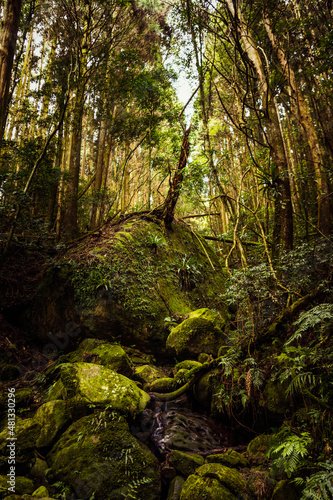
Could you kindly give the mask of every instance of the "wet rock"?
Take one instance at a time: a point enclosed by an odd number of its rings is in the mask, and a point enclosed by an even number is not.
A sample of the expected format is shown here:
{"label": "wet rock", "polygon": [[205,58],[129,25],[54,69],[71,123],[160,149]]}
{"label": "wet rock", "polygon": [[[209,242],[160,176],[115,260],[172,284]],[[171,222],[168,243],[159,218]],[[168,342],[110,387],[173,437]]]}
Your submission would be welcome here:
{"label": "wet rock", "polygon": [[115,500],[134,497],[149,500],[160,500],[160,490],[159,463],[147,447],[135,439],[129,430],[128,422],[120,415],[113,414],[104,414],[104,419],[101,425],[96,425],[96,419],[94,415],[87,416],[73,423],[65,432],[52,449],[47,458],[53,473],[60,480],[71,486],[74,490],[77,498],[89,498],[94,494],[95,500]]}
{"label": "wet rock", "polygon": [[158,412],[155,417],[155,429],[152,434],[152,440],[157,450],[162,454],[172,450],[178,450],[186,452],[201,452],[218,448],[226,444],[226,438],[214,430],[213,423],[209,418],[195,413],[187,409],[172,409]]}
{"label": "wet rock", "polygon": [[222,343],[226,343],[226,337],[224,333],[224,329],[229,319],[227,312],[223,318],[206,308],[204,308],[192,312],[183,322],[172,330],[167,339],[166,346],[170,353],[183,360],[190,359],[196,359],[202,352],[216,356],[219,348]]}
{"label": "wet rock", "polygon": [[52,385],[48,388],[46,392],[44,397],[47,403],[48,402],[56,400],[61,400],[63,399],[64,391],[64,387],[62,381],[59,379]]}
{"label": "wet rock", "polygon": [[173,450],[169,456],[169,462],[176,470],[180,474],[186,477],[194,473],[197,468],[204,464],[204,459],[201,455],[185,453],[177,450]]}
{"label": "wet rock", "polygon": [[69,363],[61,366],[61,377],[64,387],[65,398],[70,415],[74,419],[89,411],[90,405],[104,406],[108,405],[109,409],[116,410],[133,417],[144,410],[150,399],[147,393],[138,388],[135,382],[118,373],[103,366],[96,365],[91,363]]}

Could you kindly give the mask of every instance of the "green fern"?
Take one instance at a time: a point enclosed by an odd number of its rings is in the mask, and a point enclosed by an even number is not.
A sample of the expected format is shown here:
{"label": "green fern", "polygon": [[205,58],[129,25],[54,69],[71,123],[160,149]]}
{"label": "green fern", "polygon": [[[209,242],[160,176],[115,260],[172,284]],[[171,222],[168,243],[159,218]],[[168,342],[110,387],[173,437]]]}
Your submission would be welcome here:
{"label": "green fern", "polygon": [[300,373],[295,376],[290,383],[286,391],[286,397],[292,396],[291,397],[298,393],[302,393],[310,391],[316,386],[317,382],[317,377],[313,373],[309,372]]}
{"label": "green fern", "polygon": [[300,339],[303,335],[307,331],[316,327],[320,326],[321,331],[324,331],[325,329],[333,324],[333,304],[319,304],[308,311],[302,312],[297,320],[292,324],[295,326],[299,326],[295,332],[285,344],[288,345],[294,341]]}
{"label": "green fern", "polygon": [[[310,477],[305,480],[305,487],[302,493],[302,496],[300,500],[331,500],[333,497],[333,461],[327,461],[324,463],[319,463],[318,466],[322,467],[323,470],[311,475]],[[296,484],[300,484],[304,485],[304,480],[298,478],[295,480]]]}
{"label": "green fern", "polygon": [[308,432],[304,432],[299,435],[288,433],[290,434],[285,434],[290,431],[283,429],[276,436],[279,442],[273,445],[268,451],[268,455],[272,460],[272,465],[277,469],[283,469],[289,478],[290,476],[300,468],[300,466],[304,464],[304,459],[309,455],[309,448],[312,441],[310,434]]}

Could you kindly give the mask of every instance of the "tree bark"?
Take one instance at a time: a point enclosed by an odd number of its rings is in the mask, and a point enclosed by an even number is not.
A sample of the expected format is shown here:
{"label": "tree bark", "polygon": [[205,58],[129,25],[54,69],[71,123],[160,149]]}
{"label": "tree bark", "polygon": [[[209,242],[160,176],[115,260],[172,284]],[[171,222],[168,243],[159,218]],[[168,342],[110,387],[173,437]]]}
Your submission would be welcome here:
{"label": "tree bark", "polygon": [[19,24],[22,4],[22,0],[6,0],[4,7],[4,13],[2,25],[2,31],[0,37],[0,145],[3,138],[6,122],[9,91],[12,70],[16,45],[17,35]]}

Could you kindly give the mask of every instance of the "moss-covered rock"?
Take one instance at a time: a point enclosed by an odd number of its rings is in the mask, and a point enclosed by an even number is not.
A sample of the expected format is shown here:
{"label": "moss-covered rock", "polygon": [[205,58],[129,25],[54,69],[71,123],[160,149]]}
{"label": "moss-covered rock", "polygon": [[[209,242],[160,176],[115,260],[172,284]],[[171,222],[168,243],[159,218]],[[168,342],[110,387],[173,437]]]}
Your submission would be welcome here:
{"label": "moss-covered rock", "polygon": [[[34,393],[32,389],[28,388],[20,388],[22,389],[17,389],[15,392],[15,406],[16,410],[23,408],[29,405],[29,404],[33,399]],[[1,395],[0,396],[0,410],[1,410],[5,411],[7,407],[8,401],[8,396],[6,392],[4,391],[5,392]]]}
{"label": "moss-covered rock", "polygon": [[37,456],[35,460],[35,462],[29,473],[29,474],[32,478],[38,480],[39,484],[44,481],[45,481],[46,474],[47,468],[48,470],[48,465],[46,461],[42,459]]}
{"label": "moss-covered rock", "polygon": [[184,360],[176,364],[175,369],[177,372],[182,369],[191,370],[191,369],[201,367],[202,365],[203,364],[198,361],[192,360]]}
{"label": "moss-covered rock", "polygon": [[210,372],[203,375],[194,386],[193,392],[195,399],[200,405],[206,409],[210,409],[211,405],[212,397],[212,383],[211,374]]}
{"label": "moss-covered rock", "polygon": [[251,458],[264,459],[267,452],[271,444],[272,438],[272,436],[266,434],[262,434],[258,436],[257,436],[252,440],[249,443],[247,447],[247,453]]}
{"label": "moss-covered rock", "polygon": [[40,486],[39,488],[35,490],[32,494],[33,497],[41,499],[42,498],[49,497],[49,493],[46,487],[44,486]]}
{"label": "moss-covered rock", "polygon": [[171,392],[176,389],[176,382],[174,378],[168,377],[162,377],[164,378],[157,379],[153,382],[150,385],[150,391],[153,392],[162,393],[166,393]]}
{"label": "moss-covered rock", "polygon": [[203,308],[192,312],[186,320],[172,330],[166,341],[166,347],[172,354],[181,359],[185,360],[187,357],[191,359],[196,359],[200,353],[207,353],[216,356],[221,343],[226,343],[226,338],[223,330],[228,320],[228,315],[219,316],[207,308]]}
{"label": "moss-covered rock", "polygon": [[196,470],[196,475],[203,477],[213,477],[219,480],[219,482],[226,486],[230,491],[236,495],[240,494],[245,489],[246,483],[241,474],[235,469],[227,467],[221,464],[211,463],[209,464],[205,464],[200,467]]}
{"label": "moss-covered rock", "polygon": [[292,481],[286,480],[281,480],[275,486],[271,500],[298,500],[300,497],[299,493],[295,485]]}
{"label": "moss-covered rock", "polygon": [[204,459],[201,455],[185,453],[177,450],[173,450],[169,456],[169,462],[176,470],[180,474],[186,477],[194,473],[197,468],[204,464]]}
{"label": "moss-covered rock", "polygon": [[[15,447],[15,451],[17,456],[21,455],[25,455],[27,452],[31,452],[36,446],[36,442],[40,434],[41,425],[33,418],[23,419],[16,417],[15,438],[16,436]],[[0,433],[0,452],[3,454],[7,454],[7,447],[9,434],[7,429],[6,429]]]}
{"label": "moss-covered rock", "polygon": [[[31,319],[32,329],[43,343],[50,343],[49,332],[61,332],[62,342],[68,350],[73,335],[91,336],[106,340],[120,339],[122,345],[132,345],[160,356],[165,354],[165,342],[168,335],[165,319],[169,317],[184,317],[199,307],[211,307],[225,313],[226,307],[221,297],[225,279],[223,271],[216,255],[205,240],[180,223],[173,224],[173,230],[168,232],[155,220],[148,220],[136,216],[115,226],[104,226],[99,238],[87,238],[71,248],[45,278],[32,308]],[[76,329],[71,326],[75,321]]]}
{"label": "moss-covered rock", "polygon": [[104,366],[128,377],[131,377],[133,370],[133,366],[129,357],[122,347],[119,345],[92,338],[87,338],[81,342],[78,348],[74,351],[59,358],[58,364],[68,362],[72,363],[77,362],[88,362]]}
{"label": "moss-covered rock", "polygon": [[49,387],[45,393],[44,397],[46,402],[48,402],[56,400],[62,400],[64,395],[64,387],[62,382],[61,379],[58,379]]}
{"label": "moss-covered rock", "polygon": [[19,476],[16,476],[13,481],[10,480],[10,476],[2,475],[0,478],[0,500],[11,494],[23,495],[24,494],[30,494],[34,491],[35,487],[34,486],[33,481],[27,478]]}
{"label": "moss-covered rock", "polygon": [[183,487],[185,482],[184,478],[180,476],[176,476],[171,482],[169,487],[168,492],[167,500],[179,500],[180,498],[181,491]]}
{"label": "moss-covered rock", "polygon": [[228,449],[225,453],[219,454],[209,455],[205,458],[207,463],[219,463],[227,466],[232,468],[236,468],[249,467],[249,461],[241,454],[232,449]]}
{"label": "moss-covered rock", "polygon": [[57,478],[69,485],[74,489],[77,498],[89,498],[94,494],[95,500],[104,500],[136,497],[148,500],[160,500],[160,488],[159,463],[146,446],[136,440],[129,431],[129,427],[124,417],[113,415],[105,415],[103,425],[96,425],[96,420],[94,416],[87,416],[75,422],[67,429],[48,455],[48,462]]}
{"label": "moss-covered rock", "polygon": [[203,500],[201,499],[210,500],[236,500],[236,496],[215,477],[203,477],[196,475],[190,475],[185,482],[180,495],[180,500]]}
{"label": "moss-covered rock", "polygon": [[149,384],[156,380],[160,378],[164,378],[165,376],[165,370],[151,365],[141,365],[137,367],[136,367],[134,371],[134,375],[133,377],[134,379],[139,381],[144,384]]}
{"label": "moss-covered rock", "polygon": [[65,402],[60,400],[54,400],[56,401],[51,401],[44,404],[38,409],[34,417],[40,426],[40,433],[36,442],[36,446],[37,448],[49,446],[58,434],[70,420],[69,415],[67,411]]}
{"label": "moss-covered rock", "polygon": [[144,410],[150,399],[147,393],[138,388],[135,382],[120,374],[103,366],[97,365],[90,363],[76,363],[70,364],[68,363],[61,366],[61,379],[63,383],[66,402],[70,414],[74,419],[78,417],[88,410],[91,405],[103,406],[107,406],[112,409],[133,417]]}

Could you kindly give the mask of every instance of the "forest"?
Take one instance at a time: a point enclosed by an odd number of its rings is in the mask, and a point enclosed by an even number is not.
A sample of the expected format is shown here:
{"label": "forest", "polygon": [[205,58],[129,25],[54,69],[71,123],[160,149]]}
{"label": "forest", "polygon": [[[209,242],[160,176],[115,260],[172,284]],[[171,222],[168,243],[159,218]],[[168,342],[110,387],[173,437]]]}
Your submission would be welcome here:
{"label": "forest", "polygon": [[[333,218],[333,2],[329,0],[0,0],[0,499],[180,500],[333,499],[333,336],[332,250]],[[10,399],[15,394],[17,444],[14,469],[10,469],[7,446]]]}

